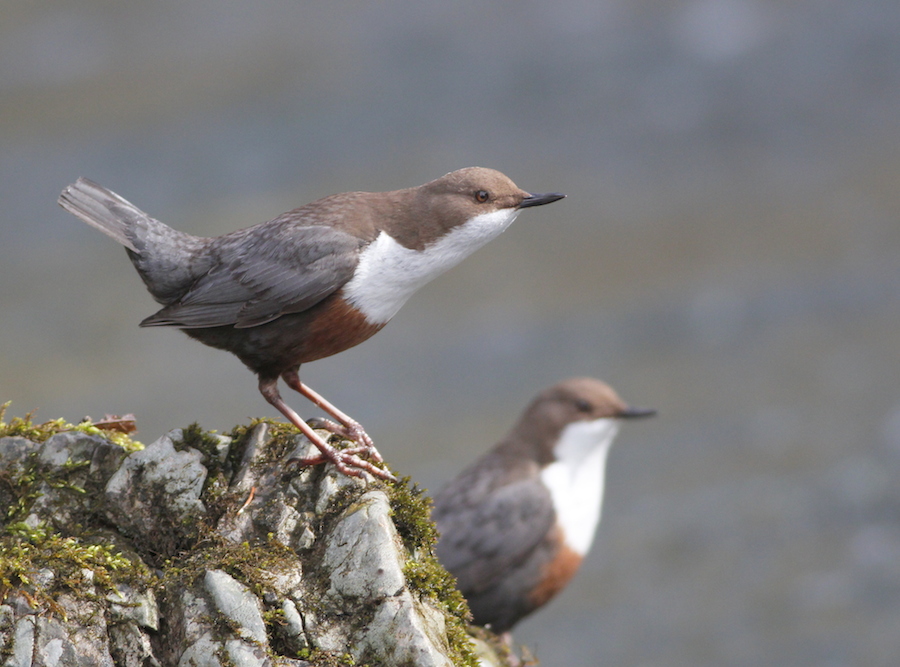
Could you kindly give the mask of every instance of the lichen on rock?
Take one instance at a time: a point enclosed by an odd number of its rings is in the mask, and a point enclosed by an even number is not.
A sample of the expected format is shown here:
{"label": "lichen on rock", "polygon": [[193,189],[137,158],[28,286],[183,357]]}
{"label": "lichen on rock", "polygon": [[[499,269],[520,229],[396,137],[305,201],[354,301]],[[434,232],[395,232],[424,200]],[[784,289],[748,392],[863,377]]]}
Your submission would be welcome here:
{"label": "lichen on rock", "polygon": [[434,528],[428,517],[428,500],[406,480],[395,484],[340,475],[330,465],[299,469],[287,462],[307,455],[311,444],[286,425],[260,419],[225,436],[203,432],[198,426],[175,430],[143,448],[114,442],[88,423],[76,429],[60,420],[35,426],[27,419],[4,423],[0,411],[0,500],[8,510],[0,519],[0,662],[5,665],[64,664],[124,666],[401,665],[432,666],[502,664],[475,657],[466,624],[467,606],[433,556]]}

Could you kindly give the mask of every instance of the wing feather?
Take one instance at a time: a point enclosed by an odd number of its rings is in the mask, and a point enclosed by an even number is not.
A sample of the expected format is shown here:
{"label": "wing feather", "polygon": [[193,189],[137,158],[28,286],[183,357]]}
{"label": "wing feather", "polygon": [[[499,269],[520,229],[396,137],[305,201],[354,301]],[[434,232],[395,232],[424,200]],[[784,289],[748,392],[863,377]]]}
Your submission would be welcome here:
{"label": "wing feather", "polygon": [[257,326],[273,320],[285,314],[303,312],[336,291],[352,277],[363,241],[351,235],[325,226],[301,226],[288,220],[280,224],[254,227],[221,237],[209,249],[215,260],[213,267],[196,281],[180,299],[142,322],[141,326],[177,326],[185,328],[201,328],[230,325],[242,328]]}
{"label": "wing feather", "polygon": [[437,553],[443,565],[456,576],[459,588],[466,596],[477,594],[490,588],[508,572],[525,561],[544,539],[554,522],[553,504],[546,489],[534,475],[490,488],[479,484],[470,477],[464,486],[452,483],[435,498],[434,518],[442,536],[437,546]]}

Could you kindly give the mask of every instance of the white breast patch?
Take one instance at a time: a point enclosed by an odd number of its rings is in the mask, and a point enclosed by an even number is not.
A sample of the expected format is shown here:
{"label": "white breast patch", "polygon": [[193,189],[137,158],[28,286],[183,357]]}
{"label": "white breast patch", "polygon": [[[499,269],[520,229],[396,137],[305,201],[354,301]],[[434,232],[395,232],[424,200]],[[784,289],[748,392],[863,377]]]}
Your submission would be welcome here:
{"label": "white breast patch", "polygon": [[557,460],[546,467],[541,473],[542,481],[550,491],[559,523],[563,528],[567,545],[582,556],[586,555],[592,543],[601,514],[607,453],[618,431],[619,423],[612,419],[599,419],[591,422],[575,422],[564,428],[555,452]]}
{"label": "white breast patch", "polygon": [[354,277],[344,287],[344,297],[373,323],[387,323],[415,291],[459,262],[497,236],[511,224],[519,213],[518,209],[507,208],[477,216],[457,227],[422,251],[405,248],[384,231],[362,251]]}

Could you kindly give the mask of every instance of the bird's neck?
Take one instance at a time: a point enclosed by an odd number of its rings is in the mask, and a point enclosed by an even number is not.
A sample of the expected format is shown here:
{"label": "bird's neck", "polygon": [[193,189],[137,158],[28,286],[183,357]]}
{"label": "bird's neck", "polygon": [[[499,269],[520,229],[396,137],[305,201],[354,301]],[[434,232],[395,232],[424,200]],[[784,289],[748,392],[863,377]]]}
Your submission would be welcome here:
{"label": "bird's neck", "polygon": [[373,242],[362,250],[354,276],[344,287],[344,296],[351,304],[362,312],[371,323],[387,323],[414,292],[458,263],[501,233],[516,218],[516,209],[504,209],[478,216],[456,227],[424,246],[421,250],[405,247],[386,231],[381,231]]}

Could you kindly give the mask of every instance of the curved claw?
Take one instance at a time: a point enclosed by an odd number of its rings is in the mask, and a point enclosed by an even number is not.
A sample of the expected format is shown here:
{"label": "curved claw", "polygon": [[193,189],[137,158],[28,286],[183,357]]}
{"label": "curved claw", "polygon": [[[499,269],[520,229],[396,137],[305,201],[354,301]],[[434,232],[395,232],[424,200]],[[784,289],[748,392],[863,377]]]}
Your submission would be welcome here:
{"label": "curved claw", "polygon": [[359,447],[347,449],[342,451],[354,454],[360,454],[365,453],[369,458],[378,463],[383,462],[383,458],[375,447],[373,441],[358,422],[351,420],[349,424],[344,425],[325,418],[314,418],[307,421],[308,424],[314,428],[321,428],[352,441],[359,443]]}
{"label": "curved claw", "polygon": [[354,450],[336,450],[329,447],[329,451],[321,451],[317,456],[290,459],[287,463],[303,467],[322,464],[328,462],[332,463],[338,471],[348,476],[363,477],[363,471],[367,472],[376,477],[388,481],[396,481],[396,477],[389,471],[377,467],[370,462],[359,457]]}
{"label": "curved claw", "polygon": [[299,377],[295,369],[281,374],[289,386],[307,397],[341,422],[343,426],[327,420],[319,420],[313,423],[326,424],[326,429],[359,443],[359,447],[353,447],[346,450],[337,450],[326,442],[293,410],[285,403],[277,389],[277,378],[260,376],[259,389],[264,398],[277,409],[317,447],[321,454],[301,459],[293,459],[287,463],[297,463],[303,466],[314,465],[328,461],[334,464],[338,471],[349,476],[361,477],[364,470],[375,477],[390,481],[397,481],[389,471],[377,467],[359,456],[364,453],[375,462],[380,463],[384,460],[375,448],[371,438],[365,433],[360,424],[339,411],[317,394],[299,382]]}
{"label": "curved claw", "polygon": [[[322,421],[329,424],[328,430],[353,440],[369,449],[369,457],[378,462],[384,461],[379,452],[375,449],[373,441],[358,422],[350,417],[328,401],[322,396],[300,381],[298,368],[290,369],[282,373],[282,377],[288,386],[308,399],[317,406],[336,419],[339,424],[326,420]],[[272,391],[273,387],[267,387],[267,391]]]}

